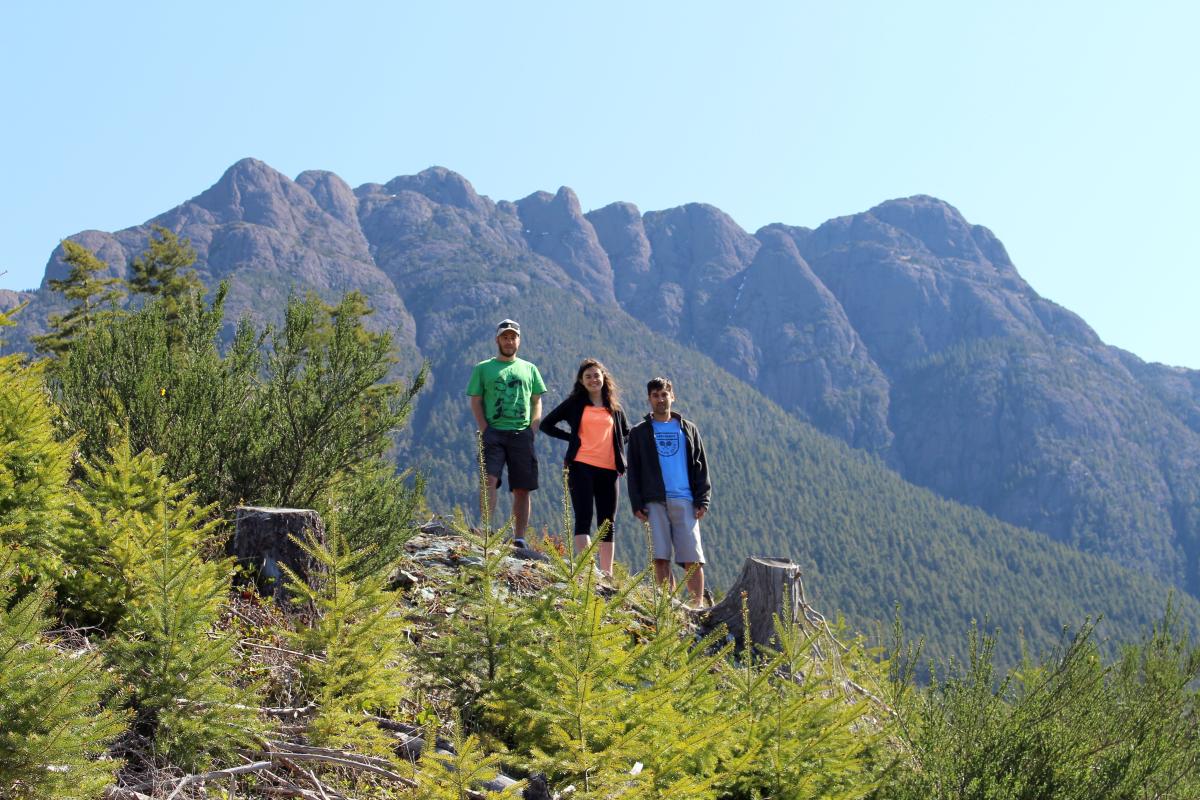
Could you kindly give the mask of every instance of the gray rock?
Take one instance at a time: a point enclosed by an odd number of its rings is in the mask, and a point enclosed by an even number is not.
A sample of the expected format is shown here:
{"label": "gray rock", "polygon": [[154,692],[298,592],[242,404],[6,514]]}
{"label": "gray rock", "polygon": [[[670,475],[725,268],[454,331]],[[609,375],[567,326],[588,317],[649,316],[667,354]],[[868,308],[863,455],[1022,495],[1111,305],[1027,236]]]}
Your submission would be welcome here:
{"label": "gray rock", "polygon": [[595,230],[582,213],[577,197],[569,188],[563,187],[554,195],[539,191],[516,203],[526,240],[533,251],[550,259],[564,268],[570,276],[584,288],[593,301],[614,303],[613,270],[606,253],[599,243]]}

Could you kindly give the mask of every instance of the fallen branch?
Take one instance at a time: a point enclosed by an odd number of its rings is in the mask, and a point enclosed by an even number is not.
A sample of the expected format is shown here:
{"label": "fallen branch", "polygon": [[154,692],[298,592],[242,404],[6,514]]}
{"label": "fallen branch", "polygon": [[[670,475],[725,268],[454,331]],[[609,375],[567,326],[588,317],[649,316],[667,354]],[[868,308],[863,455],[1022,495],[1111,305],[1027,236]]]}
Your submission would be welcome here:
{"label": "fallen branch", "polygon": [[320,656],[256,642],[250,639],[241,639],[238,644],[262,650],[267,650],[284,654],[295,657],[313,661],[320,663],[324,663],[325,659]]}
{"label": "fallen branch", "polygon": [[416,782],[392,771],[351,759],[313,753],[288,753],[279,755],[300,761],[313,761],[331,764],[342,767],[359,770],[379,775],[409,788],[416,788]]}
{"label": "fallen branch", "polygon": [[298,754],[324,755],[339,758],[347,758],[384,769],[390,768],[391,764],[388,760],[381,758],[353,752],[288,742],[265,740],[268,747],[266,754],[273,756],[277,755],[290,756]]}
{"label": "fallen branch", "polygon": [[[392,720],[384,717],[374,716],[367,716],[382,729],[401,734],[408,738],[402,741],[407,746],[411,739],[423,739],[425,731],[421,727]],[[453,755],[455,751],[452,742],[438,735],[434,744],[435,751],[444,751],[449,754]]]}
{"label": "fallen branch", "polygon": [[150,796],[133,790],[114,786],[110,786],[105,789],[103,795],[104,800],[154,800]]}
{"label": "fallen branch", "polygon": [[254,710],[264,715],[276,717],[289,717],[296,718],[302,716],[306,716],[314,712],[318,709],[318,703],[312,702],[302,707],[248,707],[237,705],[232,707],[240,709]]}
{"label": "fallen branch", "polygon": [[[318,709],[318,703],[311,702],[303,707],[272,707],[250,706],[233,703],[220,704],[221,707],[245,711],[250,711],[265,715],[283,718],[288,717],[295,718],[313,713]],[[184,698],[175,698],[176,705],[207,708],[217,704],[204,701],[189,700]]]}
{"label": "fallen branch", "polygon": [[307,779],[314,787],[322,800],[331,800],[331,796],[340,800],[345,800],[345,796],[332,789],[325,786],[316,776],[313,772],[300,766],[289,759],[281,757],[280,761],[282,765],[301,776]]}
{"label": "fallen branch", "polygon": [[167,800],[172,800],[184,787],[197,783],[235,777],[239,775],[262,771],[273,766],[273,761],[258,761],[250,764],[213,771],[201,774],[186,776],[178,781],[173,791],[168,795]]}

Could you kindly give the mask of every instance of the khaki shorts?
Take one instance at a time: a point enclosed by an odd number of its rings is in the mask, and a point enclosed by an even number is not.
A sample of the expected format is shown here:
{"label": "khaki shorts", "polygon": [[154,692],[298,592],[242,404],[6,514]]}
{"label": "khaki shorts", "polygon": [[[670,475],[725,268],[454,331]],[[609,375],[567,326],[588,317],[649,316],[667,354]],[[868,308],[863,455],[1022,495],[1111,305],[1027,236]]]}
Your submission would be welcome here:
{"label": "khaki shorts", "polygon": [[654,559],[659,560],[673,560],[678,564],[705,563],[700,534],[699,522],[695,517],[695,507],[691,500],[668,498],[666,502],[648,502],[646,507],[652,534]]}

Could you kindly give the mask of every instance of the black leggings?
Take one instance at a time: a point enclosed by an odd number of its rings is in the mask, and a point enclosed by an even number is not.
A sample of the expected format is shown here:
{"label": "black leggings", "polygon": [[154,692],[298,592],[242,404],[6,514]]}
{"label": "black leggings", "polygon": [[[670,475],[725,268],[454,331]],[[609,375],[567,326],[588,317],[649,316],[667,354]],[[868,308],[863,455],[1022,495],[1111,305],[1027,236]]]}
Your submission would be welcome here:
{"label": "black leggings", "polygon": [[573,460],[569,465],[568,481],[574,517],[574,536],[589,536],[594,504],[598,529],[607,521],[611,524],[601,541],[612,542],[614,518],[619,496],[619,474],[614,470],[605,469]]}

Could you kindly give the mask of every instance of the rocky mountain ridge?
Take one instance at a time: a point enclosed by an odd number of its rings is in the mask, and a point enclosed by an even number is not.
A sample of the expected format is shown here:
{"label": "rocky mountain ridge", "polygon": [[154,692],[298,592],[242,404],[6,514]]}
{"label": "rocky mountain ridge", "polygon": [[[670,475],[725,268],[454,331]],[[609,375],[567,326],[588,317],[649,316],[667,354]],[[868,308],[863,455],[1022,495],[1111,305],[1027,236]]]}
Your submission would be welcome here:
{"label": "rocky mountain ridge", "polygon": [[[245,314],[268,322],[290,291],[314,290],[328,298],[358,288],[376,308],[373,325],[395,330],[407,367],[426,357],[434,361],[434,385],[455,396],[465,363],[485,357],[493,320],[543,287],[556,290],[579,312],[627,329],[632,322],[706,356],[793,416],[881,459],[907,480],[1083,550],[1109,557],[1199,594],[1200,583],[1200,372],[1153,365],[1102,343],[1081,318],[1040,296],[1022,279],[997,236],[927,195],[888,201],[860,214],[833,219],[814,229],[773,224],[751,234],[714,206],[696,204],[645,213],[625,202],[584,213],[574,192],[565,187],[510,202],[479,196],[465,178],[441,167],[353,189],[331,172],[309,171],[292,180],[258,161],[246,159],[232,166],[213,187],[145,224],[113,233],[86,231],[72,237],[96,251],[116,276],[144,246],[150,223],[164,225],[193,241],[203,282],[230,281],[228,321]],[[419,414],[413,438],[431,437],[465,413],[430,400]],[[13,341],[26,341],[59,302],[43,288],[34,294]],[[544,348],[554,340],[554,316],[526,320],[528,348]],[[58,250],[48,263],[46,279],[64,274]],[[561,392],[570,377],[556,374]]]}

